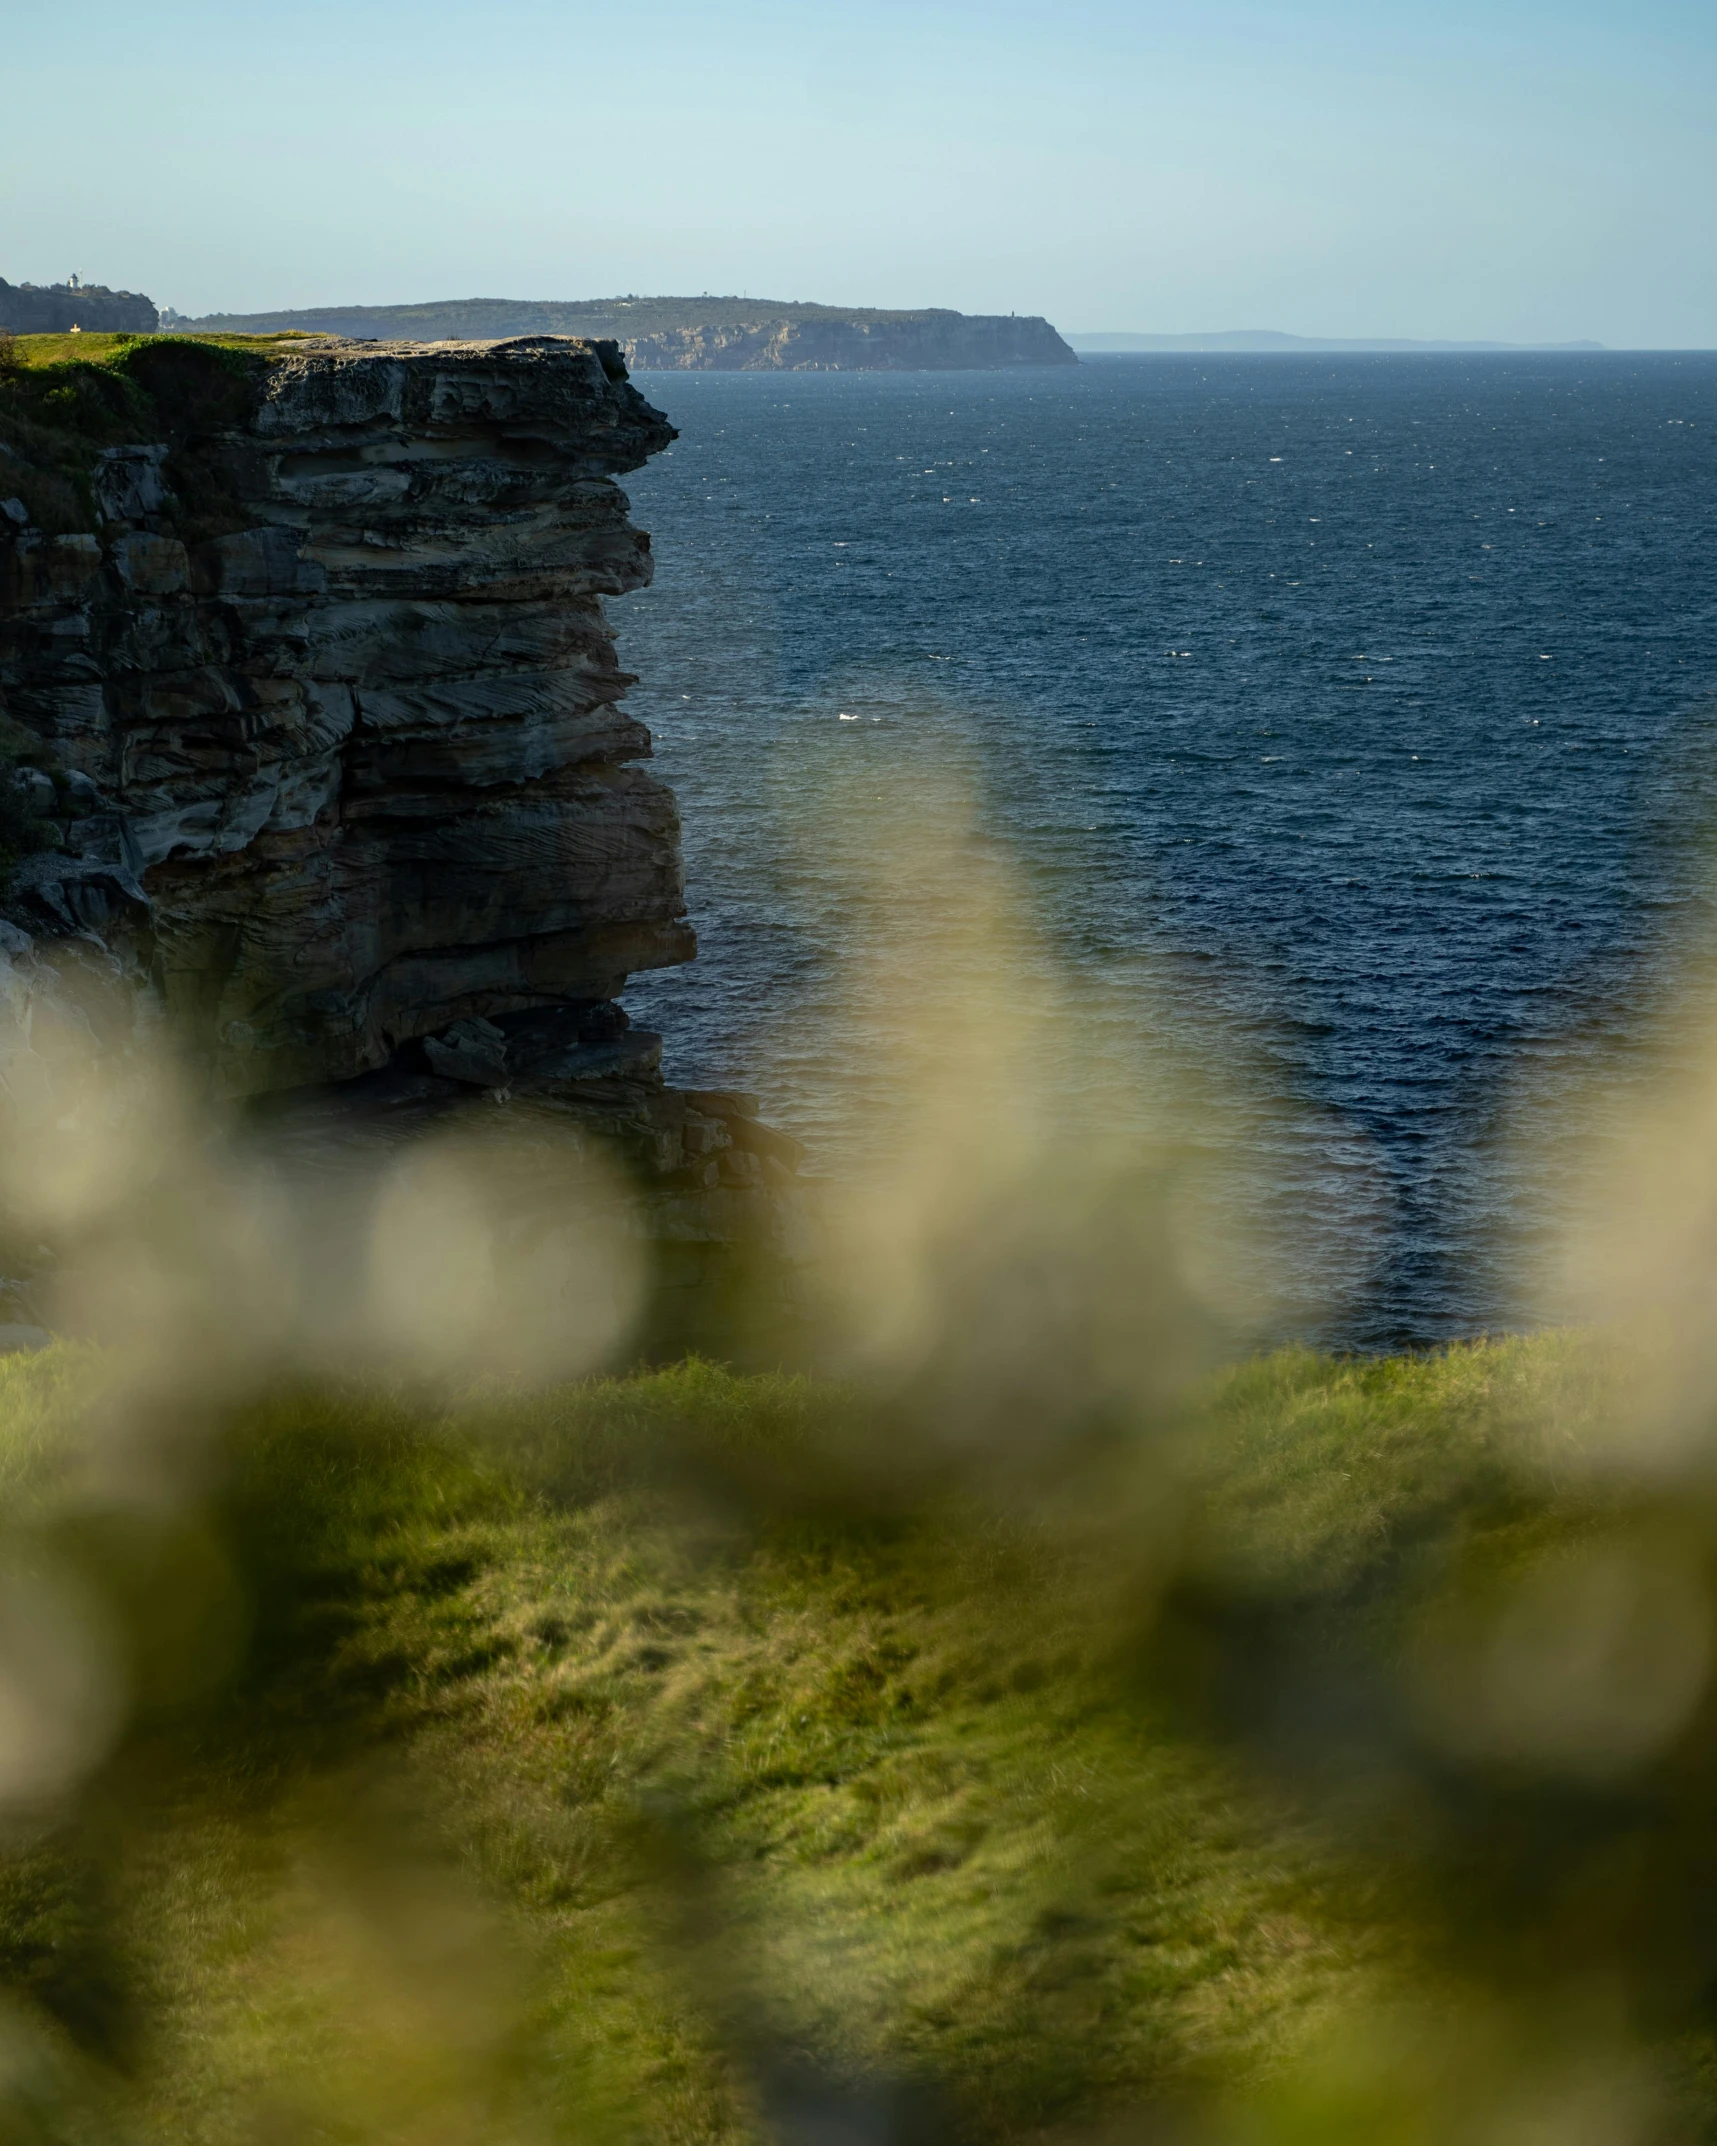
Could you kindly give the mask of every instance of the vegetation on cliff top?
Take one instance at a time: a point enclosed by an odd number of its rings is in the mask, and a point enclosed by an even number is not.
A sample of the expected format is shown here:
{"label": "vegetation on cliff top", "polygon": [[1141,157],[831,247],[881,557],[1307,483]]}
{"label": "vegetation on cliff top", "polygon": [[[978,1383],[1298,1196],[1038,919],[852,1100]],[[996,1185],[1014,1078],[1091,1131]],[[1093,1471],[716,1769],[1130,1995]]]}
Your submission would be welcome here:
{"label": "vegetation on cliff top", "polygon": [[266,354],[311,338],[301,333],[242,334],[230,333],[147,335],[132,333],[81,332],[77,333],[13,335],[2,337],[12,364],[34,370],[69,363],[112,365],[115,361],[126,360],[137,348],[193,344]]}
{"label": "vegetation on cliff top", "polygon": [[[98,1406],[99,1364],[66,1349],[0,1367],[11,1566],[101,1609],[110,1683],[133,1693],[132,1725],[74,1799],[14,1832],[0,1878],[0,1956],[14,2004],[8,2093],[31,2138],[444,2140],[813,2138],[1076,2139],[1173,2111],[1177,2137],[1274,2141],[1469,2137],[1509,2098],[1526,2106],[1576,2055],[1595,2091],[1630,2091],[1655,2063],[1659,2109],[1706,2136],[1707,2003],[1696,1978],[1707,1857],[1671,1872],[1650,1840],[1700,1811],[1701,1727],[1665,1767],[1617,1782],[1541,1764],[1528,1738],[1498,1763],[1433,1735],[1427,1761],[1386,1704],[1446,1612],[1639,1534],[1643,1516],[1573,1459],[1610,1402],[1610,1370],[1588,1343],[1552,1338],[1365,1365],[1290,1353],[1236,1370],[1195,1410],[1174,1496],[1150,1454],[1112,1451],[1054,1494],[1028,1499],[918,1470],[842,1389],[697,1365],[527,1397],[494,1390],[449,1411],[405,1394],[349,1389],[261,1406],[227,1429],[219,1486],[191,1508],[96,1500],[64,1429]],[[5,1599],[0,1631],[15,1662],[19,1603]]]}
{"label": "vegetation on cliff top", "polygon": [[242,422],[254,399],[260,368],[283,338],[92,335],[0,337],[0,496],[20,498],[36,525],[54,535],[94,530],[100,523],[90,482],[95,460],[104,448],[162,441],[172,448],[169,475],[181,534],[194,538],[244,526],[229,489],[203,443],[212,435]]}

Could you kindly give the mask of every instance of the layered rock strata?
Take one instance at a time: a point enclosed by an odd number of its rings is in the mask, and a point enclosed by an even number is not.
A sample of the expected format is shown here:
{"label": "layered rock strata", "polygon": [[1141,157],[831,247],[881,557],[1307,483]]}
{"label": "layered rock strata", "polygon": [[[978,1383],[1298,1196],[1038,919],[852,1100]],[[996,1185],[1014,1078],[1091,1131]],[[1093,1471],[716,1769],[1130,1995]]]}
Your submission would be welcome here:
{"label": "layered rock strata", "polygon": [[319,349],[261,365],[246,423],[213,443],[241,527],[187,543],[163,440],[102,449],[91,472],[94,527],[49,537],[0,506],[0,690],[65,778],[64,843],[14,873],[14,905],[44,924],[108,930],[129,900],[169,1017],[229,1094],[346,1078],[383,1066],[402,1044],[471,1016],[611,1001],[629,973],[691,956],[672,795],[642,770],[649,734],[619,706],[626,684],[600,602],[649,580],[651,551],[613,480],[673,437],[670,426],[626,383],[612,349],[544,340],[503,345]]}
{"label": "layered rock strata", "polygon": [[34,1009],[0,1052],[0,1082],[53,1085],[51,1034],[80,1044],[90,963],[101,970],[109,1028],[116,976],[226,1097],[293,1091],[298,1124],[408,1128],[474,1098],[555,1103],[615,1139],[648,1186],[660,1233],[690,1241],[732,1233],[711,1195],[761,1194],[797,1165],[795,1145],[759,1124],[749,1098],[685,1096],[662,1086],[659,1038],[632,1030],[616,1001],[629,973],[691,958],[674,799],[644,768],[650,735],[620,704],[626,687],[602,602],[649,581],[651,550],[613,479],[670,441],[673,429],[630,385],[613,344],[538,337],[490,344],[297,346],[266,358],[224,357],[221,393],[196,386],[217,354],[165,343],[146,355],[205,371],[154,382],[165,435],[99,447],[86,469],[87,529],[44,529],[19,498],[0,498],[0,688],[10,758],[0,842],[13,830],[0,993]]}

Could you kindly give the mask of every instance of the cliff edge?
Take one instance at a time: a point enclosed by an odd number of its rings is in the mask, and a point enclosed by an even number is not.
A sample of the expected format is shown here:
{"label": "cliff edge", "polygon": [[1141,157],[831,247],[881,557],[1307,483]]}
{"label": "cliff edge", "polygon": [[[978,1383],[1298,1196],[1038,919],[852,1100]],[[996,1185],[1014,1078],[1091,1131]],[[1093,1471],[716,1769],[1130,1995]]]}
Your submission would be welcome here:
{"label": "cliff edge", "polygon": [[31,370],[13,358],[0,384],[0,853],[0,1091],[54,1084],[45,1035],[122,1050],[125,1023],[163,1026],[219,1096],[293,1091],[304,1125],[410,1122],[483,1099],[547,1098],[619,1147],[648,1183],[650,1229],[685,1243],[723,1242],[775,1226],[765,1196],[798,1166],[797,1144],[759,1123],[753,1098],[672,1091],[660,1079],[661,1038],[633,1030],[617,1000],[630,973],[691,959],[675,800],[645,769],[651,738],[621,705],[626,686],[602,603],[650,580],[651,551],[614,480],[669,442],[674,429],[629,383],[613,343],[536,338],[482,343],[228,347],[165,337]]}
{"label": "cliff edge", "polygon": [[[139,348],[119,383],[154,402],[164,434],[96,446],[76,497],[88,527],[46,528],[21,495],[0,507],[0,694],[65,786],[49,814],[64,838],[15,867],[11,904],[16,921],[138,938],[172,1023],[230,1094],[346,1078],[384,1066],[401,1045],[461,1020],[549,1006],[594,1009],[615,997],[629,971],[689,959],[675,804],[642,767],[650,737],[619,705],[626,684],[600,602],[649,580],[650,550],[613,479],[668,442],[673,430],[625,380],[613,348],[558,340],[434,346],[326,347],[267,356],[160,344]],[[95,399],[100,383],[73,379],[59,391]]]}

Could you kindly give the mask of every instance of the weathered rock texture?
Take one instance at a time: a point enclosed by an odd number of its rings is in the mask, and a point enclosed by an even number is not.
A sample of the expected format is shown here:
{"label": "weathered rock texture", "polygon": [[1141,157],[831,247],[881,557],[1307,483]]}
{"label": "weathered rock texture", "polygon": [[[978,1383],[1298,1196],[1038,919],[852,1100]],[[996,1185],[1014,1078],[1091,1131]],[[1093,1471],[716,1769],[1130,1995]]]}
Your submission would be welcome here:
{"label": "weathered rock texture", "polygon": [[250,316],[216,316],[183,325],[208,331],[272,333],[294,330],[353,336],[422,336],[560,334],[615,339],[631,370],[742,369],[915,371],[1076,364],[1077,355],[1046,320],[1032,316],[966,316],[951,310],[888,311],[730,298],[631,298],[569,303],[477,299],[406,307],[340,307]]}
{"label": "weathered rock texture", "polygon": [[169,441],[143,440],[101,450],[90,474],[94,526],[51,536],[0,507],[0,684],[8,708],[76,787],[59,806],[65,841],[16,869],[13,902],[23,922],[127,935],[140,944],[172,1022],[230,1094],[346,1078],[385,1066],[404,1044],[463,1020],[551,1007],[591,1013],[618,993],[628,972],[690,957],[672,795],[642,770],[649,734],[619,706],[625,686],[600,600],[648,581],[651,552],[612,479],[669,441],[672,428],[627,383],[612,346],[538,339],[507,344],[312,348],[261,364],[240,425],[190,446],[225,482],[236,528],[188,543]]}
{"label": "weathered rock texture", "polygon": [[152,300],[139,293],[113,291],[105,287],[68,284],[43,287],[31,284],[13,285],[0,277],[0,331],[18,334],[66,333],[77,327],[83,331],[153,333],[160,317]]}
{"label": "weathered rock texture", "polygon": [[[70,1124],[90,1060],[124,1061],[144,1031],[167,1030],[219,1094],[272,1099],[260,1135],[312,1171],[368,1162],[430,1123],[471,1114],[515,1156],[600,1144],[632,1177],[638,1227],[654,1242],[658,1335],[701,1342],[711,1331],[703,1312],[742,1272],[790,1294],[797,1143],[760,1122],[755,1098],[666,1087],[659,1037],[632,1029],[616,999],[629,972],[691,958],[674,799],[641,768],[651,740],[620,704],[625,686],[601,600],[647,582],[651,549],[613,481],[674,436],[628,381],[614,344],[533,337],[504,343],[292,346],[257,354],[168,339],[124,347],[109,362],[0,376],[0,1107],[11,1139]],[[0,1284],[0,1334],[32,1331],[34,1285]]]}

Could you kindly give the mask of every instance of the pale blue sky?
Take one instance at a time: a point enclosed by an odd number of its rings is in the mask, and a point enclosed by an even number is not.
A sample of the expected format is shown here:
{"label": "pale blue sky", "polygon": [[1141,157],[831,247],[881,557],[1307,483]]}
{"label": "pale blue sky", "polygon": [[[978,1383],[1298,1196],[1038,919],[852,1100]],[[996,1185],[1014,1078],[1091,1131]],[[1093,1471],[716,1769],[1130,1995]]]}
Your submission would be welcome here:
{"label": "pale blue sky", "polygon": [[664,0],[633,8],[547,0],[148,0],[0,0],[0,275],[128,283],[186,311],[493,294],[544,298],[725,289],[842,302],[1046,313],[1066,330],[1270,327],[1305,333],[1717,346],[1717,4],[1687,0],[1321,0],[1169,6],[1150,0],[850,0],[846,6],[775,0]]}

